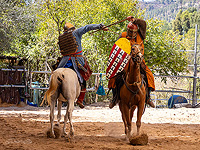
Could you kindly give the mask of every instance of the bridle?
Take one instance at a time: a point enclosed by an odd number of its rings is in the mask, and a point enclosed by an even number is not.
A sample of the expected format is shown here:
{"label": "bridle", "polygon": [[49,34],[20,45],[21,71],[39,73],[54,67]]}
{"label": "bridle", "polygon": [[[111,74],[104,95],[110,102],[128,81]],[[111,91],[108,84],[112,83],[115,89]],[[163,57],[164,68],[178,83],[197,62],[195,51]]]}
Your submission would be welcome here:
{"label": "bridle", "polygon": [[[141,63],[144,57],[143,56],[140,51],[140,49],[139,45],[135,44],[137,45],[133,45],[131,48],[131,50],[130,55],[133,62],[136,63],[137,67],[140,67],[140,63]],[[126,78],[125,80],[126,76],[127,75],[123,75],[122,78],[124,83],[126,87],[131,93],[135,95],[139,92],[142,87],[144,83],[143,79],[139,82],[135,82],[131,84],[127,83]],[[132,90],[128,85],[128,84],[134,86],[138,87],[139,88],[135,91]],[[137,49],[137,51],[132,51],[135,49],[132,47],[136,47]]]}
{"label": "bridle", "polygon": [[[138,64],[139,65],[142,61],[144,58],[145,57],[141,54],[140,50],[139,46],[140,45],[133,45],[131,48],[131,50],[130,55],[133,62]],[[139,49],[139,51],[134,52],[133,50],[134,48],[132,47],[136,47],[137,49],[138,51]]]}

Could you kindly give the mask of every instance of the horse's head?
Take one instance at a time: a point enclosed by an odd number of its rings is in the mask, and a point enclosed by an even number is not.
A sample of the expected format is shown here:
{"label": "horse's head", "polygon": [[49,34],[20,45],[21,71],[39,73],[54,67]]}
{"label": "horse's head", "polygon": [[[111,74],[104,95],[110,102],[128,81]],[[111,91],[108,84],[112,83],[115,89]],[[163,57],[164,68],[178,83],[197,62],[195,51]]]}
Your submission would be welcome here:
{"label": "horse's head", "polygon": [[132,45],[131,49],[131,53],[130,54],[133,61],[133,62],[137,62],[135,63],[140,64],[142,62],[143,58],[142,52],[143,50],[142,44],[135,44],[133,45]]}

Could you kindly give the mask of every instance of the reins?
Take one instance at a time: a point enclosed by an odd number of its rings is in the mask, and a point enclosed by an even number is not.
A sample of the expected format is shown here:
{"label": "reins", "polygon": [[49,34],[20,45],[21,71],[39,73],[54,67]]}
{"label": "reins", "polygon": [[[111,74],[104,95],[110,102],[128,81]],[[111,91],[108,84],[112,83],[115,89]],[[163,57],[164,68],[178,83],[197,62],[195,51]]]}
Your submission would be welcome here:
{"label": "reins", "polygon": [[[133,97],[137,94],[138,94],[139,90],[140,91],[142,95],[143,94],[141,90],[142,86],[143,86],[144,82],[143,78],[141,78],[142,80],[138,82],[133,82],[135,83],[130,84],[125,80],[125,76],[123,74],[122,77],[124,83],[126,87],[133,95],[132,97]],[[142,58],[137,57],[137,54],[140,52],[138,52],[134,58],[131,54],[132,52],[131,50],[131,53],[130,53],[132,61],[135,63],[141,60],[138,60]],[[138,90],[134,91],[129,87],[129,85],[137,87],[137,89]],[[129,65],[129,69],[128,70],[130,69],[130,63]],[[140,83],[140,88],[139,86]],[[138,65],[137,63],[136,65]]]}
{"label": "reins", "polygon": [[[143,82],[143,78],[141,82],[140,80],[141,84],[140,87],[136,90],[138,91],[132,91],[134,90],[130,89],[125,80],[122,74],[122,78],[124,83],[126,87],[132,94],[136,95],[140,90],[141,87],[142,89]],[[132,84],[136,84],[137,88],[138,86],[136,82]]]}

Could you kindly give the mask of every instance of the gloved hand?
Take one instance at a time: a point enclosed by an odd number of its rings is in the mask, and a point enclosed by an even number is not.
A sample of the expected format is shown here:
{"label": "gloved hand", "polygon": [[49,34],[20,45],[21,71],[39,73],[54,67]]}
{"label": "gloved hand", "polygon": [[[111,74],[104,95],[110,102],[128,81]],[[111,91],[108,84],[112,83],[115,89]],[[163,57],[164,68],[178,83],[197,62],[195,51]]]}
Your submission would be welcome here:
{"label": "gloved hand", "polygon": [[108,31],[109,30],[107,26],[106,28],[105,24],[103,27],[103,31]]}
{"label": "gloved hand", "polygon": [[133,22],[135,21],[135,18],[133,16],[129,16],[128,18],[127,16],[127,20]]}
{"label": "gloved hand", "polygon": [[104,31],[108,31],[109,30],[108,27],[107,27],[103,24],[101,24],[101,29]]}

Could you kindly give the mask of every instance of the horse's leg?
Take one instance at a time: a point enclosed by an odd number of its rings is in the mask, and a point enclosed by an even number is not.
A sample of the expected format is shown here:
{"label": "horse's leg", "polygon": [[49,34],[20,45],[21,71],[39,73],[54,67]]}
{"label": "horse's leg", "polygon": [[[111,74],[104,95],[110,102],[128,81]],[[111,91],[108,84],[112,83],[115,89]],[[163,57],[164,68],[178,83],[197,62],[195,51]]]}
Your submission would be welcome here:
{"label": "horse's leg", "polygon": [[53,123],[54,125],[54,112],[55,104],[55,100],[53,99],[51,99],[50,110],[50,121],[51,125],[50,132],[50,137],[51,137],[55,138],[54,129],[53,130],[54,126]]}
{"label": "horse's leg", "polygon": [[128,106],[126,104],[125,106],[125,114],[127,115],[125,115],[127,123],[128,132],[127,133],[127,137],[130,138],[131,136],[131,127],[132,121],[130,117],[130,110]]}
{"label": "horse's leg", "polygon": [[141,119],[143,114],[144,108],[144,103],[143,102],[138,105],[137,118],[136,124],[137,128],[137,135],[139,135],[141,124]]}
{"label": "horse's leg", "polygon": [[68,120],[68,110],[69,104],[68,102],[66,113],[64,117],[64,121],[63,132],[64,135],[67,135],[66,130],[66,124]]}
{"label": "horse's leg", "polygon": [[69,118],[70,128],[69,137],[73,136],[74,135],[74,131],[72,121],[72,114],[74,107],[74,101],[70,100],[68,102],[66,113],[64,117],[64,121],[63,132],[64,134],[68,134],[66,132],[66,124]]}
{"label": "horse's leg", "polygon": [[131,107],[130,114],[130,116],[131,122],[134,114],[135,108],[136,110],[136,105],[135,105]]}
{"label": "horse's leg", "polygon": [[[132,119],[134,114],[135,108],[136,110],[136,105],[135,105],[131,107],[130,112],[130,121],[132,124]],[[133,134],[131,133],[130,133],[131,135]]]}
{"label": "horse's leg", "polygon": [[57,120],[58,120],[57,123],[58,127],[60,125],[61,115],[62,101],[58,99],[57,108],[58,109]]}
{"label": "horse's leg", "polygon": [[72,114],[74,107],[74,100],[70,100],[69,103],[68,108],[67,112],[68,110],[68,117],[70,125],[70,131],[69,136],[72,137],[74,136],[74,130],[72,120]]}
{"label": "horse's leg", "polygon": [[128,138],[130,137],[131,128],[130,119],[128,106],[120,102],[119,105],[120,110],[122,114],[122,119],[124,123],[125,129],[125,133]]}

